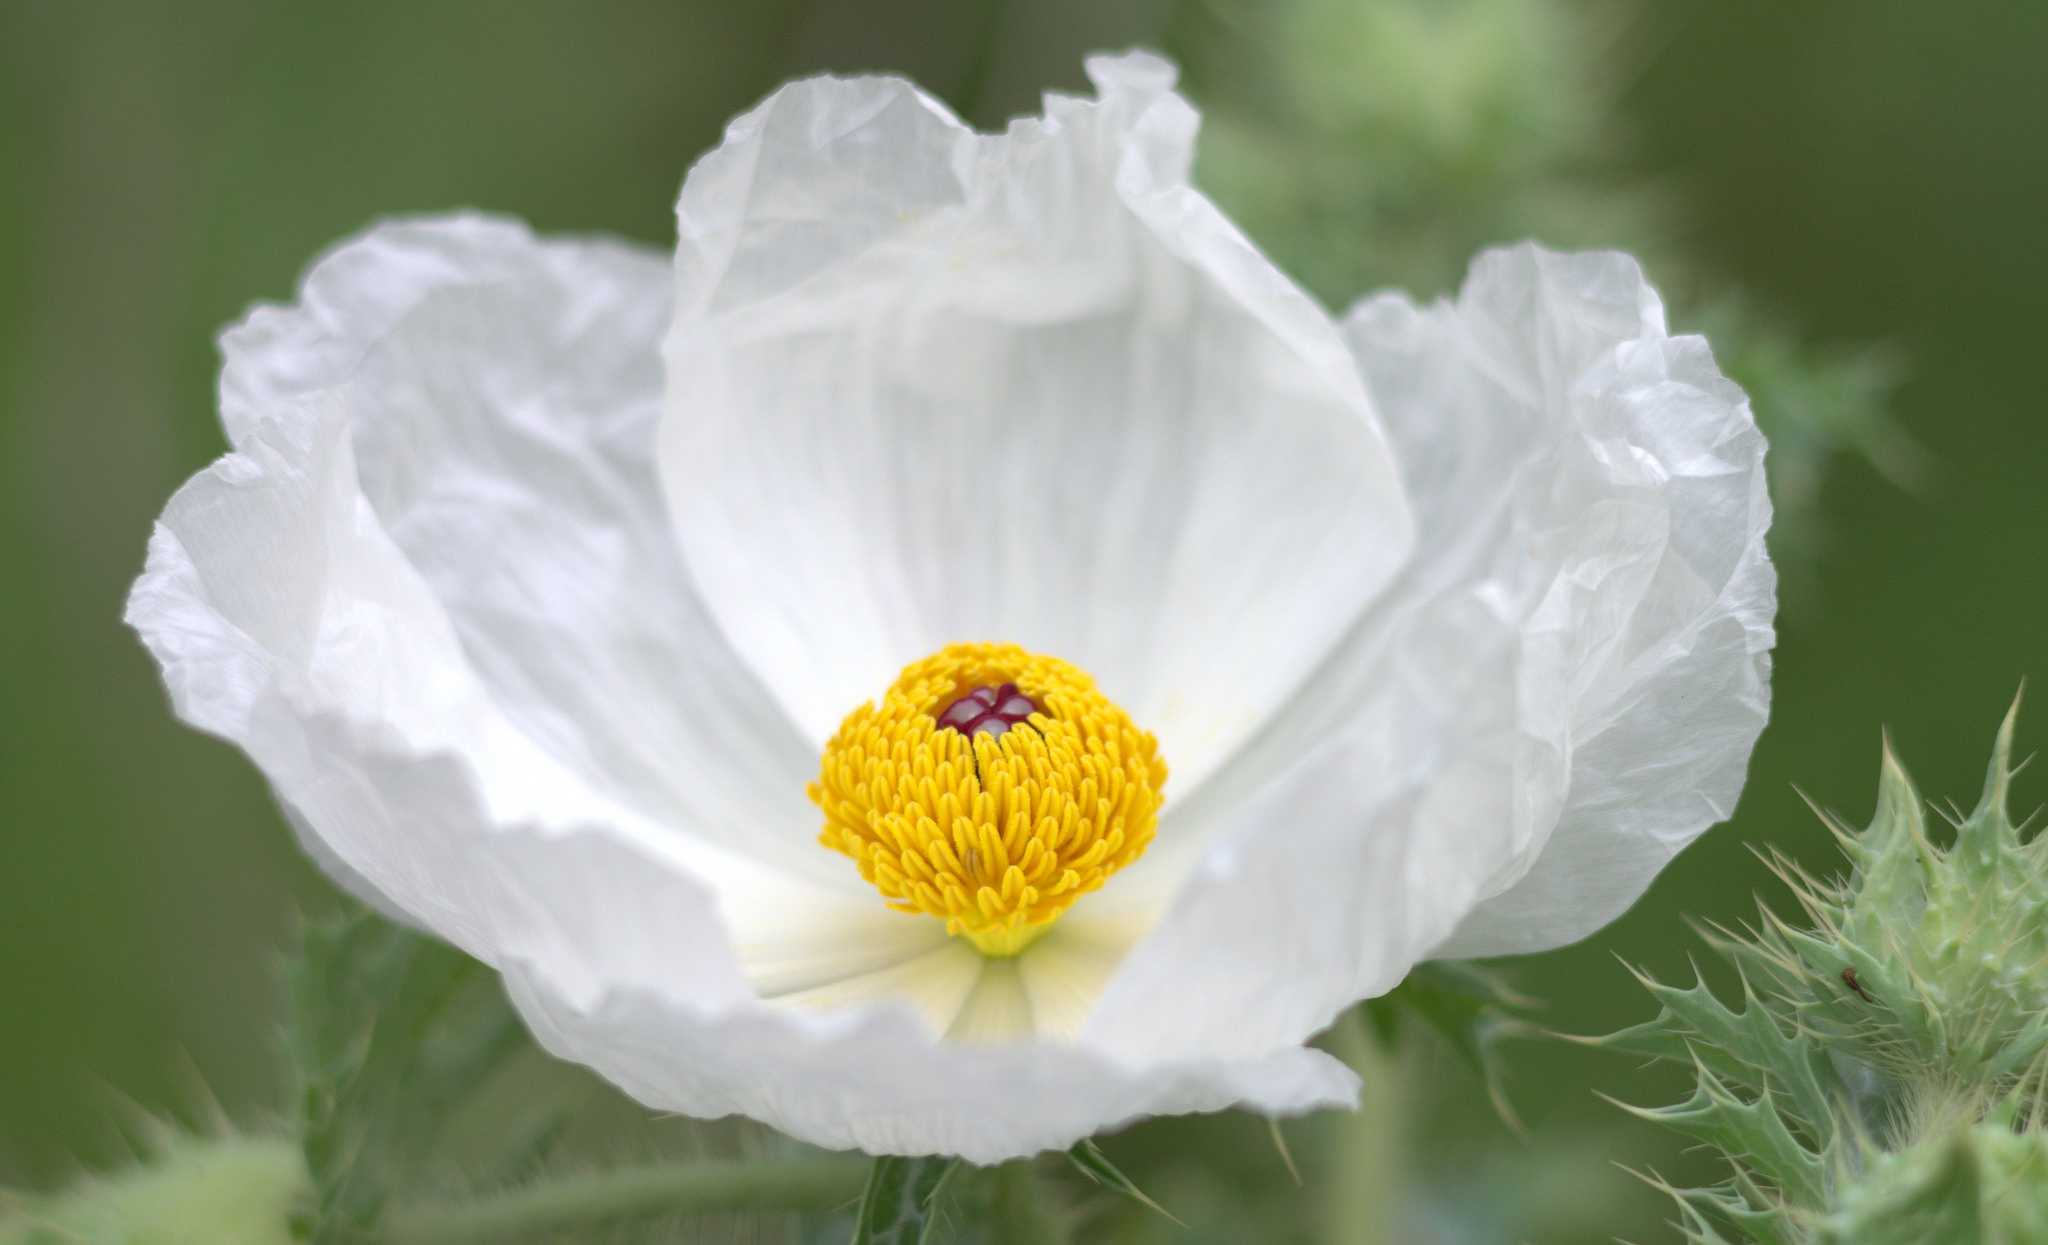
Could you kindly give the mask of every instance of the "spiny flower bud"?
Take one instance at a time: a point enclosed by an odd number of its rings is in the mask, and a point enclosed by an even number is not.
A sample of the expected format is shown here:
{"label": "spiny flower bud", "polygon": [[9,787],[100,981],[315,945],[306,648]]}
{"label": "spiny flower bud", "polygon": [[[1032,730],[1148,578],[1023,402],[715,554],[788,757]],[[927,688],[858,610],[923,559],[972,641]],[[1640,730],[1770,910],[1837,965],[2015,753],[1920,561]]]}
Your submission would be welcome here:
{"label": "spiny flower bud", "polygon": [[2009,1117],[1930,1136],[1903,1151],[1873,1151],[1863,1172],[1837,1192],[1836,1207],[1813,1224],[1811,1245],[1927,1245],[1968,1242],[1983,1245],[2031,1245],[2048,1240],[2048,1137],[2037,1131],[2015,1132]]}
{"label": "spiny flower bud", "polygon": [[1801,933],[1768,916],[1760,966],[1801,1005],[1801,1017],[1825,1043],[1846,1047],[1892,1080],[1917,1092],[1960,1093],[1994,1101],[2040,1070],[2048,1043],[2048,838],[2023,842],[2006,807],[2015,704],[2000,730],[1981,799],[1945,850],[1930,840],[1917,791],[1887,746],[1878,807],[1872,825],[1860,835],[1828,818],[1855,870],[1841,886],[1821,885],[1780,859],[1780,873],[1792,884],[1815,928]]}
{"label": "spiny flower bud", "polygon": [[0,1191],[0,1245],[292,1245],[291,1215],[311,1193],[304,1162],[297,1146],[286,1140],[239,1136],[199,1138],[173,1136],[143,1162],[121,1171],[86,1177],[55,1195],[12,1197]]}
{"label": "spiny flower bud", "polygon": [[1860,834],[1823,812],[1853,868],[1841,881],[1820,881],[1780,854],[1771,863],[1796,894],[1807,921],[1798,927],[1765,910],[1760,929],[1739,935],[1717,930],[1709,942],[1741,975],[1742,1009],[1730,1009],[1701,982],[1685,990],[1643,979],[1664,1007],[1657,1019],[1597,1041],[1602,1046],[1692,1064],[1695,1094],[1676,1106],[1635,1112],[1721,1149],[1734,1170],[1728,1183],[1709,1189],[1664,1188],[1680,1200],[1688,1238],[1699,1245],[1745,1240],[1810,1245],[1967,1241],[1995,1245],[2048,1243],[2048,1152],[2042,1097],[2048,1089],[2048,838],[2023,839],[2007,809],[2016,701],[2000,728],[1982,797],[1945,848],[1929,835],[1919,795],[1887,744],[1876,815]]}

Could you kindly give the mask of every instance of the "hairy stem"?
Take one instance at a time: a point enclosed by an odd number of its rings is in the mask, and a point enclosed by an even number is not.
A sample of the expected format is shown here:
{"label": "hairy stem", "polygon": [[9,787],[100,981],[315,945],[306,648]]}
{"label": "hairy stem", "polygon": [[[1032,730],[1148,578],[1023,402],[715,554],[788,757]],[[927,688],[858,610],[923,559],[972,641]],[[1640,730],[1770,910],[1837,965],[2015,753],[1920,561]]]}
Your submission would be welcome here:
{"label": "hairy stem", "polygon": [[867,1164],[835,1159],[699,1161],[664,1164],[564,1176],[466,1204],[395,1212],[385,1220],[375,1238],[379,1245],[464,1245],[667,1214],[724,1211],[824,1211],[849,1203],[861,1194]]}
{"label": "hairy stem", "polygon": [[1406,1107],[1400,1056],[1382,1043],[1356,1007],[1329,1032],[1328,1048],[1358,1073],[1362,1081],[1359,1108],[1355,1114],[1336,1114],[1321,1240],[1327,1245],[1394,1245],[1399,1240],[1406,1167]]}
{"label": "hairy stem", "polygon": [[998,1245],[1069,1245],[1070,1235],[1056,1209],[1047,1205],[1032,1159],[1018,1159],[997,1167],[989,1174],[992,1181],[992,1240]]}

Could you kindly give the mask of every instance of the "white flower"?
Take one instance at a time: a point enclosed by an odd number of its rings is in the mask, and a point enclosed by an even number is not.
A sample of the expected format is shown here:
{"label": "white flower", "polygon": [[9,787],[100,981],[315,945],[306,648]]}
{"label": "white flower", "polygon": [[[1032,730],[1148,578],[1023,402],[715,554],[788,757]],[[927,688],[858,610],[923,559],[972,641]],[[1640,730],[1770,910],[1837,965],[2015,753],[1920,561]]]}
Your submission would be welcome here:
{"label": "white flower", "polygon": [[[291,308],[261,307],[223,338],[222,416],[234,449],[169,502],[129,608],[186,721],[236,742],[262,767],[308,850],[349,889],[496,966],[539,1041],[655,1106],[708,1116],[739,1111],[821,1145],[996,1160],[1058,1145],[1135,1116],[1228,1107],[1292,1113],[1351,1099],[1354,1078],[1303,1040],[1428,957],[1532,951],[1576,940],[1621,912],[1680,847],[1731,810],[1765,712],[1773,598],[1760,435],[1702,339],[1667,336],[1658,299],[1628,257],[1515,248],[1481,256],[1458,300],[1425,307],[1380,294],[1334,323],[1187,184],[1197,118],[1153,56],[1093,59],[1097,100],[1048,97],[1044,116],[983,137],[899,79],[804,80],[739,119],[683,186],[676,263],[605,240],[537,240],[516,223],[466,216],[383,224],[320,260]],[[1170,772],[1150,849],[1039,929],[1020,954],[987,956],[932,915],[892,911],[846,855],[819,844],[825,818],[806,792],[841,721],[944,646],[986,641],[1065,659],[1156,744]]]}

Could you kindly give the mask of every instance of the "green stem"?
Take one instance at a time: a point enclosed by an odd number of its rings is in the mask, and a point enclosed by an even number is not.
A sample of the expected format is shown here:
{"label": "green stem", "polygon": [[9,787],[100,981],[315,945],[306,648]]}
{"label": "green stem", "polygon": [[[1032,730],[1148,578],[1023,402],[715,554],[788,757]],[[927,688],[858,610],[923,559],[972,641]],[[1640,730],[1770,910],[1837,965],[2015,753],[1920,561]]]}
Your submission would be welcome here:
{"label": "green stem", "polygon": [[1002,1165],[992,1170],[992,1239],[996,1245],[1069,1245],[1070,1237],[1064,1221],[1054,1209],[1046,1204],[1032,1159],[1019,1159]]}
{"label": "green stem", "polygon": [[463,1205],[394,1212],[375,1235],[379,1245],[466,1245],[637,1218],[717,1211],[824,1211],[848,1204],[860,1195],[866,1172],[865,1163],[832,1159],[693,1161],[566,1176]]}
{"label": "green stem", "polygon": [[[981,29],[965,75],[957,93],[960,115],[971,124],[983,123],[980,115],[989,83],[996,66],[1008,0],[985,0]],[[995,125],[994,120],[985,124]]]}
{"label": "green stem", "polygon": [[1394,1245],[1399,1240],[1406,1173],[1406,1106],[1400,1057],[1382,1043],[1356,1007],[1329,1032],[1328,1048],[1357,1072],[1362,1082],[1359,1109],[1355,1114],[1335,1113],[1336,1132],[1330,1154],[1332,1170],[1324,1212],[1322,1241],[1327,1245]]}

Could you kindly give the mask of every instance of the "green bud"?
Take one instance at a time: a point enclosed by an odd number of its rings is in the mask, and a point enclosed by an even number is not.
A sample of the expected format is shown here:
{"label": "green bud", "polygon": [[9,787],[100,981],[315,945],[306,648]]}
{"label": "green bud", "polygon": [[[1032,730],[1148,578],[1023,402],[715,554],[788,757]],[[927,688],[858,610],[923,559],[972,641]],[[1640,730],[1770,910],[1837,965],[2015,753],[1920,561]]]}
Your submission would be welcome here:
{"label": "green bud", "polygon": [[1823,1043],[1873,1068],[1917,1108],[1958,1095],[1988,1106],[2048,1068],[2048,840],[2023,841],[2008,814],[2009,759],[2017,700],[2000,728],[1981,800],[1945,849],[1931,839],[1914,785],[1887,746],[1883,762],[1879,804],[1871,826],[1859,835],[1829,819],[1854,870],[1841,884],[1822,884],[1780,862],[1815,928],[1802,933],[1770,921],[1757,954],[1744,958],[1795,1001],[1803,1020]]}
{"label": "green bud", "polygon": [[178,1137],[143,1162],[120,1172],[86,1177],[56,1195],[0,1200],[0,1245],[292,1245],[291,1216],[311,1190],[299,1149],[288,1141],[250,1137],[204,1138]]}
{"label": "green bud", "polygon": [[2048,1240],[2048,1139],[2038,1132],[2016,1133],[2005,1123],[1986,1123],[1932,1137],[1897,1153],[1877,1153],[1859,1177],[1839,1190],[1836,1208],[1814,1223],[1812,1245],[2033,1245]]}
{"label": "green bud", "polygon": [[1686,990],[1642,979],[1663,1008],[1654,1020],[1596,1041],[1601,1046],[1689,1064],[1697,1081],[1692,1097],[1673,1106],[1632,1111],[1717,1148],[1731,1163],[1730,1181],[1709,1189],[1664,1188],[1678,1199],[1688,1240],[1703,1245],[1745,1240],[1787,1245],[1904,1245],[1921,1242],[2048,1245],[2048,1134],[2043,1131],[2042,1094],[2048,1087],[2048,839],[2024,840],[2007,813],[2016,700],[1999,731],[1982,798],[1945,847],[1929,832],[1919,795],[1887,745],[1871,826],[1858,833],[1824,814],[1852,868],[1847,878],[1823,883],[1780,855],[1772,861],[1805,910],[1798,926],[1764,910],[1760,929],[1743,937],[1718,932],[1709,942],[1741,975],[1741,1008],[1730,1008],[1701,982]]}

